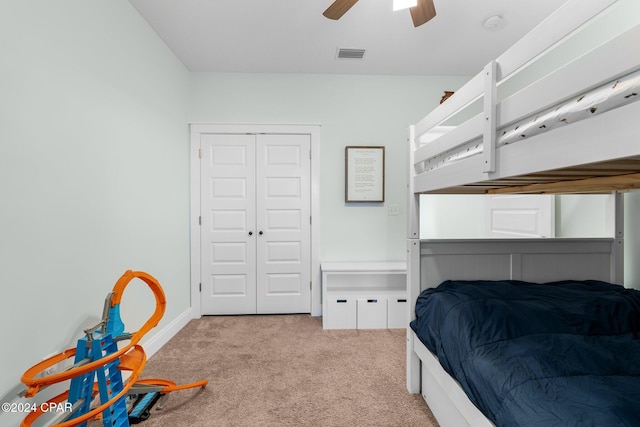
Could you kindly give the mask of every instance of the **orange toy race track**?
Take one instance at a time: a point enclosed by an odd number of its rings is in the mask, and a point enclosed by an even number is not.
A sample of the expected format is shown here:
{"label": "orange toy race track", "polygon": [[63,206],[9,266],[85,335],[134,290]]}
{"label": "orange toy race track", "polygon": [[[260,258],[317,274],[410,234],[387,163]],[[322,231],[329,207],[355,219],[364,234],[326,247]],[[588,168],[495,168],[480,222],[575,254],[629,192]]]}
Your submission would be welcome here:
{"label": "orange toy race track", "polygon": [[[179,386],[172,381],[161,379],[151,379],[137,380],[146,363],[146,356],[142,347],[138,344],[143,336],[158,324],[165,311],[166,301],[162,288],[155,278],[144,272],[127,270],[114,285],[113,291],[106,298],[102,321],[93,328],[85,330],[86,336],[78,340],[78,346],[64,351],[44,360],[25,371],[21,379],[27,387],[24,397],[33,397],[43,388],[67,380],[71,381],[69,390],[47,401],[25,417],[21,426],[28,427],[43,414],[45,408],[58,407],[64,403],[69,410],[54,417],[48,426],[67,427],[75,426],[95,418],[102,418],[104,426],[129,426],[129,417],[131,413],[143,409],[128,408],[126,401],[128,395],[141,396],[136,402],[149,406],[156,402],[159,397],[171,392],[198,387],[205,387],[208,381],[204,380]],[[125,289],[133,278],[138,278],[147,284],[153,293],[156,301],[155,311],[137,332],[127,333],[120,318],[120,303]],[[75,359],[73,366],[56,374],[41,376],[46,370],[72,357]],[[126,383],[122,382],[121,371],[131,371],[130,377]],[[127,345],[117,348],[120,341],[128,341]],[[154,393],[152,404],[147,402]],[[148,394],[147,399],[141,399]],[[136,419],[141,415],[136,413]]]}

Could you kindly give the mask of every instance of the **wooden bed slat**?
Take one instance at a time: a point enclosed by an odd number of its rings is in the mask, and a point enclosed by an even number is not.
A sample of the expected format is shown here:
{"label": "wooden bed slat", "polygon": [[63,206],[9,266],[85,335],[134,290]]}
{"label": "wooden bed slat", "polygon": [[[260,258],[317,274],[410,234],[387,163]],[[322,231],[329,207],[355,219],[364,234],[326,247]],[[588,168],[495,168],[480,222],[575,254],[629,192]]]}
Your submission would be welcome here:
{"label": "wooden bed slat", "polygon": [[613,191],[622,191],[640,188],[640,158],[636,157],[563,169],[510,177],[496,180],[488,180],[461,186],[456,186],[429,192],[433,194],[504,194],[508,193],[529,194],[558,194],[605,193]]}
{"label": "wooden bed slat", "polygon": [[586,193],[629,190],[640,188],[640,172],[635,174],[621,175],[591,178],[586,179],[546,183],[542,184],[534,184],[523,186],[518,186],[492,189],[487,192],[490,194],[503,194],[507,193],[514,194],[535,194]]}

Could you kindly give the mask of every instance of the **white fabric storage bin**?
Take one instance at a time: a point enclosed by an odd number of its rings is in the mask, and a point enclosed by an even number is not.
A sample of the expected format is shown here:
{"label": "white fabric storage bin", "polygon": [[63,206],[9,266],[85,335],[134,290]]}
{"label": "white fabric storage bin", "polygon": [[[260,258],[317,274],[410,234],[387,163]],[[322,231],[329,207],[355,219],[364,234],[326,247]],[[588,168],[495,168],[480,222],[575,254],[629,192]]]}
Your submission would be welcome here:
{"label": "white fabric storage bin", "polygon": [[388,300],[387,311],[387,328],[408,328],[408,315],[409,311],[406,294],[404,295],[390,296]]}
{"label": "white fabric storage bin", "polygon": [[372,297],[374,298],[365,298],[357,300],[357,329],[383,329],[387,328],[387,299]]}
{"label": "white fabric storage bin", "polygon": [[353,297],[346,297],[344,298],[336,296],[328,299],[327,315],[324,320],[324,329],[356,329],[356,299]]}

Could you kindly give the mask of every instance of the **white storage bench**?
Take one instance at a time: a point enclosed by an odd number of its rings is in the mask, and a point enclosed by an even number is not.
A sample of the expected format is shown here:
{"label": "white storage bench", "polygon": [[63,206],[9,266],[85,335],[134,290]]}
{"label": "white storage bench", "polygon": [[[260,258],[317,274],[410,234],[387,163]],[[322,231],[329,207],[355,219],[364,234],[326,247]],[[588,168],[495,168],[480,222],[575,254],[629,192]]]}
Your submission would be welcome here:
{"label": "white storage bench", "polygon": [[322,276],[322,293],[323,329],[369,329],[406,328],[408,324],[408,312],[406,284],[406,262],[329,262],[321,264]]}

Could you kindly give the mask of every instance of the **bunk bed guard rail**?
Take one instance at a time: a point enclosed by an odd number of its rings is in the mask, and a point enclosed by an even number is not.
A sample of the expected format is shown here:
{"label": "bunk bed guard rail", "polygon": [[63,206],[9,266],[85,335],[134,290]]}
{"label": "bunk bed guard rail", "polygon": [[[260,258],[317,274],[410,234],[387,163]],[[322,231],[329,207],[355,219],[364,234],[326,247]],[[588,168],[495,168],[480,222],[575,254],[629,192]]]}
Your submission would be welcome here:
{"label": "bunk bed guard rail", "polygon": [[[565,38],[618,0],[569,0],[553,14],[539,24],[536,30],[526,35],[494,61],[489,62],[482,71],[470,80],[451,97],[416,124],[410,137],[413,155],[412,162],[416,176],[424,172],[425,162],[437,155],[454,149],[472,140],[480,135],[482,139],[482,173],[489,174],[495,170],[496,134],[500,121],[514,122],[522,118],[511,115],[498,120],[497,107],[497,87],[504,81]],[[441,125],[454,115],[482,99],[482,112],[456,127]],[[571,88],[567,87],[565,93],[554,93],[540,97],[537,101],[541,109],[554,103],[561,97],[571,96]],[[636,65],[631,57],[628,62],[615,64],[616,70],[630,70]],[[616,71],[597,71],[598,77],[604,73],[616,73]],[[637,36],[638,30],[625,37]]]}

